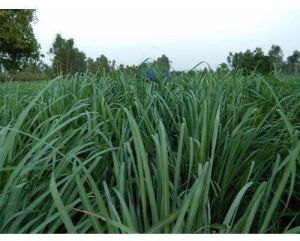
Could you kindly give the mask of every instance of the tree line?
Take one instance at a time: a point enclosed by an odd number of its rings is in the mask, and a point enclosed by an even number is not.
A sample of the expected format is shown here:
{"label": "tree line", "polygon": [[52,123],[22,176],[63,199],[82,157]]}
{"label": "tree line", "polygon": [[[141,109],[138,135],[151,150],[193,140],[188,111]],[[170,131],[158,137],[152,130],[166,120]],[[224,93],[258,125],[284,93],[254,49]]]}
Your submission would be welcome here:
{"label": "tree line", "polygon": [[296,50],[289,56],[284,61],[284,55],[282,50],[279,45],[272,45],[270,49],[266,55],[262,49],[258,47],[253,51],[249,50],[249,49],[244,52],[232,53],[230,52],[227,58],[227,63],[221,63],[219,67],[217,68],[217,72],[226,72],[240,70],[247,74],[251,72],[256,72],[264,74],[270,73],[274,71],[284,74],[299,74],[300,70],[299,66],[300,64],[300,51]]}
{"label": "tree line", "polygon": [[[131,74],[135,74],[150,67],[154,70],[167,74],[171,71],[171,62],[165,54],[153,61],[146,61],[139,65],[126,66],[121,63],[118,67],[115,60],[109,60],[104,54],[94,59],[86,56],[84,52],[78,49],[75,45],[74,39],[64,39],[61,34],[57,34],[48,53],[51,57],[51,65],[47,64],[43,61],[44,55],[40,53],[40,46],[34,34],[32,26],[37,20],[36,10],[0,10],[0,72],[1,76],[9,77],[14,76],[20,79],[25,76],[28,80],[38,78],[45,79],[60,75],[88,72],[99,75],[105,74],[115,70],[119,70]],[[228,73],[232,71],[240,71],[245,74],[256,72],[263,74],[269,74],[275,71],[279,73],[291,75],[296,75],[300,73],[300,52],[296,50],[289,56],[285,60],[282,48],[278,45],[272,45],[267,54],[259,47],[253,50],[246,50],[245,52],[229,53],[227,61],[222,63],[217,67],[216,72],[221,74]],[[182,72],[172,70],[172,72],[180,73]],[[207,68],[201,71],[208,71]]]}

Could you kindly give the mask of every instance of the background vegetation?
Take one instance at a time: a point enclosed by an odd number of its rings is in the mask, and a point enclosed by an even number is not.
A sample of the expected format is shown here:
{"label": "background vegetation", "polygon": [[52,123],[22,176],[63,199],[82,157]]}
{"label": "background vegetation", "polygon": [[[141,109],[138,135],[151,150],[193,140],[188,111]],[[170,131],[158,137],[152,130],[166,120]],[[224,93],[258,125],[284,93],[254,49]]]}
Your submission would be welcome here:
{"label": "background vegetation", "polygon": [[[87,57],[86,54],[75,47],[74,39],[65,39],[59,34],[57,34],[48,53],[51,57],[51,65],[46,64],[43,60],[44,55],[40,54],[40,47],[35,37],[31,26],[36,20],[35,10],[0,10],[0,19],[1,23],[0,30],[0,81],[17,80],[41,80],[50,79],[58,76],[77,73],[83,73],[87,72],[101,75],[117,69],[134,75],[146,70],[145,65],[157,71],[165,73],[171,72],[181,74],[182,71],[177,71],[171,68],[171,62],[167,56],[163,55],[155,60],[142,63],[136,66],[125,66],[121,64],[117,66],[115,60],[109,60],[106,56],[101,55],[95,59]],[[226,63],[221,63],[216,70],[217,73],[225,74],[231,72],[241,71],[245,75],[254,72],[264,74],[269,74],[275,71],[283,75],[299,75],[300,69],[300,52],[296,50],[284,60],[283,52],[280,46],[272,45],[267,55],[258,46],[254,51],[248,50],[244,52],[233,53],[229,53]],[[205,67],[201,72],[214,71],[208,67]],[[190,70],[190,74],[196,70]]]}

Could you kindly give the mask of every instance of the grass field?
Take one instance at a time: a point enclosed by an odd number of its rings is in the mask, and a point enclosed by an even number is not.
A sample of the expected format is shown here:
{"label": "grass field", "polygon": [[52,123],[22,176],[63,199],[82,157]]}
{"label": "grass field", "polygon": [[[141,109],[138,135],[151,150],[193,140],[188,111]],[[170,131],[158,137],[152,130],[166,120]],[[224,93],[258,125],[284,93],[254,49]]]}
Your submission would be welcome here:
{"label": "grass field", "polygon": [[186,74],[156,83],[148,83],[120,73],[98,79],[91,75],[79,75],[62,80],[26,83],[0,83],[0,233],[219,233],[299,233],[300,228],[300,79],[288,79],[253,75],[246,77],[235,75],[220,76],[212,74],[190,76]]}

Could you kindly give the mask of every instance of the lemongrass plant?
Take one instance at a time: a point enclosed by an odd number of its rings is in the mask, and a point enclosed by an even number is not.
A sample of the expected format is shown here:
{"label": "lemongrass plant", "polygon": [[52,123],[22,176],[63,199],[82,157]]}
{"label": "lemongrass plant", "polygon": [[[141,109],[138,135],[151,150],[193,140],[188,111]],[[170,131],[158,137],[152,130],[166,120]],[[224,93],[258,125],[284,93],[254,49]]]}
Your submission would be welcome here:
{"label": "lemongrass plant", "polygon": [[300,134],[300,81],[255,75],[245,77],[238,74],[223,76],[212,74],[190,76],[185,74],[153,83],[148,83],[118,72],[98,79],[92,75],[77,75],[64,79],[58,78],[49,82],[15,83],[0,84],[0,233],[225,233],[300,233]]}

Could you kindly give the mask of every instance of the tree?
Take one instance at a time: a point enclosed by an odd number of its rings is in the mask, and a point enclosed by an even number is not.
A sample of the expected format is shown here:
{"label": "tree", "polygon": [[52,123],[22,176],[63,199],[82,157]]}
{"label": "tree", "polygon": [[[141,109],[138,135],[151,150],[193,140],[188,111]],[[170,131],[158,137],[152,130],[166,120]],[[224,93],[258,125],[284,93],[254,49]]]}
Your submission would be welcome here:
{"label": "tree", "polygon": [[230,52],[228,58],[227,56],[227,61],[230,66],[233,70],[241,69],[246,70],[252,70],[255,68],[252,68],[253,64],[253,54],[250,50],[246,50],[244,53],[240,52],[238,53],[234,53],[234,54]]}
{"label": "tree", "polygon": [[123,72],[125,69],[125,68],[124,64],[120,64],[118,67],[119,70]]}
{"label": "tree", "polygon": [[234,53],[236,54],[230,53],[229,52],[229,56],[227,58],[228,63],[233,70],[242,70],[244,74],[245,73],[248,74],[252,72],[257,72],[263,74],[269,74],[273,69],[272,61],[270,56],[264,55],[264,54],[261,48],[256,48],[253,52],[249,49],[244,52]]}
{"label": "tree", "polygon": [[115,69],[115,60],[110,61],[105,55],[101,55],[101,56],[97,58],[94,61],[92,58],[88,58],[86,62],[88,71],[95,74],[97,73],[100,75],[104,75],[102,74],[107,73]]}
{"label": "tree", "polygon": [[255,71],[262,74],[268,74],[272,72],[274,68],[273,64],[272,63],[271,57],[267,55],[264,55],[264,53],[261,48],[256,48],[253,53],[253,57],[254,61],[253,62],[255,65],[254,71]]}
{"label": "tree", "polygon": [[74,48],[70,53],[69,67],[68,72],[69,73],[73,74],[77,72],[81,72],[81,73],[86,71],[86,56],[84,52],[80,51],[79,50],[78,48]]}
{"label": "tree", "polygon": [[217,67],[216,72],[220,74],[226,74],[230,72],[228,65],[226,63],[222,63]]}
{"label": "tree", "polygon": [[97,68],[97,70],[100,74],[101,75],[105,74],[103,73],[108,73],[110,70],[110,63],[108,59],[105,55],[101,55],[101,56],[97,58],[96,57],[95,64]]}
{"label": "tree", "polygon": [[295,50],[291,56],[287,57],[287,64],[289,73],[292,73],[297,74],[298,72],[298,67],[300,63],[300,52],[297,50]]}
{"label": "tree", "polygon": [[89,57],[89,59],[88,57],[86,61],[87,67],[87,71],[91,73],[96,73],[97,69],[95,63],[93,59]]}
{"label": "tree", "polygon": [[57,34],[52,46],[49,51],[50,54],[53,55],[52,64],[53,71],[60,75],[71,73],[72,74],[78,72],[82,72],[86,71],[86,55],[77,48],[74,47],[74,41],[71,37],[71,39],[65,39],[59,34]]}
{"label": "tree", "polygon": [[283,62],[284,64],[283,59],[283,52],[280,46],[278,45],[272,45],[270,50],[269,50],[268,54],[270,57],[273,64],[275,64],[277,70],[281,69],[283,66]]}
{"label": "tree", "polygon": [[40,47],[35,37],[31,24],[37,20],[35,10],[29,10],[15,9],[5,10],[1,9],[0,14],[0,68],[3,68],[8,71],[11,72],[21,69],[23,64],[30,60],[39,60],[39,51]]}
{"label": "tree", "polygon": [[170,66],[171,62],[167,56],[163,54],[163,55],[153,62],[153,65],[157,67],[156,68],[164,72],[169,72],[170,70]]}
{"label": "tree", "polygon": [[41,73],[47,71],[48,71],[49,67],[42,59],[37,60],[39,61],[30,61],[25,64],[24,65],[22,71],[30,73]]}

